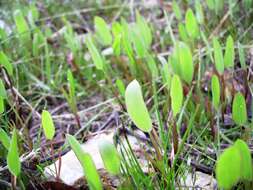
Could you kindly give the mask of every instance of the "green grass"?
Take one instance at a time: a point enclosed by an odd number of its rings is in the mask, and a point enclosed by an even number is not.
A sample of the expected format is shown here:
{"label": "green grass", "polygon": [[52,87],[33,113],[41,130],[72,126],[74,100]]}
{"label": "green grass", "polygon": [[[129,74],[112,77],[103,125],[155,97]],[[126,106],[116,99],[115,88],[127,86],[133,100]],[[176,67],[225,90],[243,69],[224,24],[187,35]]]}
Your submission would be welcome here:
{"label": "green grass", "polygon": [[[124,133],[115,133],[115,144],[121,157],[121,171],[118,175],[120,182],[119,189],[173,189],[180,188],[186,175],[197,170],[215,176],[216,161],[223,156],[224,149],[230,150],[237,139],[243,139],[252,153],[252,78],[251,67],[253,2],[249,0],[238,1],[194,0],[168,1],[148,7],[148,3],[144,1],[78,1],[61,3],[53,1],[32,2],[24,0],[1,4],[0,17],[8,27],[0,29],[0,174],[0,185],[5,184],[4,188],[19,186],[24,189],[34,179],[27,180],[27,175],[34,174],[43,179],[43,169],[52,162],[58,152],[66,151],[69,146],[62,136],[60,148],[52,149],[57,138],[46,130],[58,132],[62,127],[64,136],[69,133],[83,143],[91,133],[95,132],[105,123],[110,113],[116,110],[120,113],[118,130]],[[138,139],[143,159],[148,163],[144,172],[139,158],[125,134],[127,130],[136,135],[138,130],[145,132],[145,140]],[[16,163],[22,162],[17,155],[24,157],[33,151],[39,159],[35,164],[37,169],[29,170],[24,165],[33,160],[28,157],[23,163],[19,173],[19,166],[15,166],[8,155],[15,154]],[[232,183],[235,189],[245,189],[252,188],[252,179],[239,178]],[[46,110],[51,114],[54,124],[50,120],[50,128],[41,125],[42,110]],[[102,188],[95,182],[88,181],[91,189]],[[229,171],[230,166],[223,165],[224,170]],[[79,161],[84,153],[78,152]],[[84,164],[85,171],[91,169]],[[89,163],[93,163],[88,154]],[[96,173],[93,166],[91,173]],[[10,172],[5,171],[9,166]],[[46,142],[51,145],[45,147]],[[50,137],[47,141],[45,135]],[[94,127],[98,123],[98,129]],[[42,162],[48,158],[48,162]],[[72,144],[75,151],[76,146]],[[116,151],[110,146],[111,150]]]}

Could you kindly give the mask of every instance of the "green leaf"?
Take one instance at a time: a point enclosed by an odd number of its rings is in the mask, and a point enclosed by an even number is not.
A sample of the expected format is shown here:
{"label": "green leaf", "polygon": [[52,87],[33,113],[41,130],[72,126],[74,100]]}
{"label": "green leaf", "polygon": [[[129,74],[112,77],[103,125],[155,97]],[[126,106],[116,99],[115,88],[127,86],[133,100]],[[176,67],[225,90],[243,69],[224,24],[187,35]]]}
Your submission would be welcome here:
{"label": "green leaf", "polygon": [[206,0],[207,5],[210,10],[214,10],[215,6],[215,0]]}
{"label": "green leaf", "polygon": [[176,117],[176,116],[180,111],[182,106],[183,100],[183,90],[182,85],[180,79],[178,75],[174,75],[172,79],[171,86],[170,96],[171,98],[171,105],[173,113],[173,116]]}
{"label": "green leaf", "polygon": [[192,58],[191,50],[190,49],[185,43],[181,42],[179,44],[179,56],[180,64],[181,70],[180,68],[182,78],[189,84],[192,82],[194,69]]}
{"label": "green leaf", "polygon": [[148,50],[150,48],[152,41],[152,35],[150,27],[149,28],[147,21],[146,23],[146,19],[141,16],[137,10],[136,15],[136,21],[138,28],[140,36],[143,39],[144,45]]}
{"label": "green leaf", "polygon": [[243,0],[243,5],[246,10],[249,10],[247,9],[251,8],[252,4],[252,0]]}
{"label": "green leaf", "polygon": [[6,70],[11,77],[13,74],[13,69],[12,65],[9,61],[7,56],[6,56],[4,52],[0,51],[0,65],[2,65]]}
{"label": "green leaf", "polygon": [[109,28],[105,21],[102,17],[96,16],[95,15],[94,21],[96,33],[100,40],[102,41],[103,45],[111,45],[112,41],[112,36]]}
{"label": "green leaf", "polygon": [[175,0],[173,0],[172,4],[172,8],[175,15],[178,20],[181,20],[182,18],[182,14],[180,8],[178,4]]}
{"label": "green leaf", "polygon": [[135,48],[135,51],[139,58],[142,58],[146,56],[147,52],[147,48],[148,48],[145,44],[143,36],[142,38],[142,33],[141,33],[139,28],[138,27],[136,23],[134,27],[133,25],[132,32],[132,37],[131,35],[132,42]]}
{"label": "green leaf", "polygon": [[21,164],[19,158],[18,145],[17,136],[17,132],[15,128],[12,135],[12,137],[9,148],[7,158],[7,164],[9,169],[12,174],[12,175],[17,176],[20,174],[21,170]]}
{"label": "green leaf", "polygon": [[215,75],[213,75],[211,81],[212,94],[212,98],[213,106],[214,106],[216,110],[218,110],[220,102],[220,85],[219,78]]}
{"label": "green leaf", "polygon": [[196,17],[198,21],[199,24],[203,24],[204,22],[204,15],[202,6],[199,0],[196,0],[195,3]]}
{"label": "green leaf", "polygon": [[179,35],[182,41],[187,42],[188,40],[187,32],[185,27],[183,23],[179,23],[178,26]]}
{"label": "green leaf", "polygon": [[86,39],[86,44],[91,55],[93,61],[95,65],[98,70],[103,70],[104,66],[104,62],[102,57],[100,55],[92,40],[91,36],[88,36]]}
{"label": "green leaf", "polygon": [[218,184],[220,188],[229,189],[233,186],[239,181],[240,177],[240,162],[241,160],[240,153],[237,148],[236,149],[233,145],[232,147],[227,148],[221,155],[218,159],[216,166],[216,178],[218,182]]}
{"label": "green leaf", "polygon": [[67,134],[67,140],[71,148],[74,152],[80,163],[82,167],[90,189],[93,190],[103,190],[100,178],[95,165],[90,155],[82,150],[81,146],[74,136]]}
{"label": "green leaf", "polygon": [[14,18],[18,33],[23,42],[26,43],[31,39],[29,28],[27,23],[21,11],[20,10],[16,10],[14,13]]}
{"label": "green leaf", "polygon": [[122,80],[120,79],[116,79],[116,85],[118,89],[121,96],[124,97],[125,91],[125,86]]}
{"label": "green leaf", "polygon": [[43,109],[42,116],[42,125],[46,139],[51,140],[52,140],[55,134],[55,128],[51,115],[48,111],[44,110]]}
{"label": "green leaf", "polygon": [[185,20],[186,30],[189,36],[193,38],[197,38],[199,35],[199,27],[197,21],[193,12],[191,9],[188,9],[185,16]]}
{"label": "green leaf", "polygon": [[103,140],[99,142],[99,151],[101,156],[106,170],[113,175],[116,175],[120,173],[120,166],[121,162],[120,157],[117,151],[117,150],[114,145],[106,140]]}
{"label": "green leaf", "polygon": [[171,78],[171,73],[169,69],[168,63],[165,63],[162,68],[162,76],[163,82],[166,86],[167,89],[170,90],[172,77]]}
{"label": "green leaf", "polygon": [[230,36],[229,36],[226,41],[226,46],[224,58],[224,64],[225,68],[232,67],[234,66],[235,51],[234,50],[234,42],[232,37]]}
{"label": "green leaf", "polygon": [[245,99],[243,95],[239,92],[235,95],[233,102],[232,109],[232,117],[234,121],[237,125],[242,125],[246,123],[247,121],[247,113]]}
{"label": "green leaf", "polygon": [[4,84],[1,78],[0,81],[0,97],[4,98],[3,99],[7,98],[7,95]]}
{"label": "green leaf", "polygon": [[7,150],[9,150],[10,142],[11,141],[7,133],[1,128],[0,129],[0,141]]}
{"label": "green leaf", "polygon": [[246,69],[246,65],[245,56],[244,50],[241,44],[238,42],[238,48],[239,56],[240,64],[242,69]]}
{"label": "green leaf", "polygon": [[69,83],[69,92],[71,99],[75,98],[75,81],[72,74],[71,70],[68,70],[67,75],[67,79]]}
{"label": "green leaf", "polygon": [[4,100],[1,96],[0,99],[0,114],[2,114],[5,110],[4,104]]}
{"label": "green leaf", "polygon": [[141,88],[137,80],[133,80],[126,88],[125,97],[127,111],[130,117],[136,126],[140,129],[146,132],[150,132],[152,128],[152,124],[147,108],[143,99]]}
{"label": "green leaf", "polygon": [[242,140],[238,139],[235,143],[234,146],[239,150],[241,159],[241,165],[240,163],[241,169],[241,179],[251,181],[253,177],[252,170],[252,164],[251,153],[249,148],[247,144]]}
{"label": "green leaf", "polygon": [[223,74],[224,70],[224,65],[223,56],[222,49],[218,40],[215,36],[213,39],[213,45],[214,55],[215,67],[219,74]]}

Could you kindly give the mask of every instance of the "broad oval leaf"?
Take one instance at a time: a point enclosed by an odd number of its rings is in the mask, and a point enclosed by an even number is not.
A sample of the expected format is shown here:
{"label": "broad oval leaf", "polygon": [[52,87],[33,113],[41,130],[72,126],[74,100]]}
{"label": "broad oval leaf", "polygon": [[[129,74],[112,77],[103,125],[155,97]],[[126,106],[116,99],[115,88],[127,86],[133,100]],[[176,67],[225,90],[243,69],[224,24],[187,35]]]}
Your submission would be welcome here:
{"label": "broad oval leaf", "polygon": [[100,40],[102,41],[103,45],[111,45],[112,41],[112,36],[109,28],[105,21],[102,17],[96,16],[95,15],[94,21],[96,33]]}
{"label": "broad oval leaf", "polygon": [[171,86],[170,96],[171,98],[171,105],[173,113],[173,116],[176,117],[176,116],[180,111],[182,106],[183,100],[183,90],[182,86],[181,81],[178,75],[174,75],[172,79]]}
{"label": "broad oval leaf", "polygon": [[80,163],[82,167],[90,189],[93,190],[103,190],[100,178],[95,165],[90,155],[82,150],[81,146],[74,136],[67,134],[67,140],[71,148],[74,152]]}
{"label": "broad oval leaf", "polygon": [[224,63],[222,49],[220,44],[217,38],[215,36],[213,39],[213,47],[214,55],[215,67],[219,74],[223,74],[224,70]]}
{"label": "broad oval leaf", "polygon": [[230,36],[229,36],[226,41],[226,46],[224,58],[224,64],[225,68],[232,67],[234,66],[235,51],[234,50],[234,42],[232,37]]}
{"label": "broad oval leaf", "polygon": [[229,189],[233,186],[239,181],[240,177],[240,162],[241,158],[240,157],[240,153],[236,147],[233,146],[228,148],[219,156],[216,166],[216,178],[218,182],[218,184],[220,188]]}
{"label": "broad oval leaf", "polygon": [[3,51],[0,51],[0,65],[4,65],[3,66],[11,77],[13,74],[13,69],[12,65],[9,61],[7,56],[6,55]]}
{"label": "broad oval leaf", "polygon": [[116,175],[120,173],[120,163],[121,165],[120,157],[117,150],[113,144],[106,140],[101,140],[99,143],[99,151],[101,156],[106,170],[110,173],[114,175]]}
{"label": "broad oval leaf", "polygon": [[251,181],[253,176],[252,171],[252,164],[251,153],[249,148],[247,144],[242,140],[238,139],[235,143],[234,146],[239,150],[241,159],[241,165],[240,163],[241,169],[241,179]]}
{"label": "broad oval leaf", "polygon": [[192,82],[194,69],[192,58],[191,50],[190,49],[185,43],[181,42],[179,44],[179,55],[180,65],[181,69],[180,69],[183,80],[185,80],[189,85]]}
{"label": "broad oval leaf", "polygon": [[188,9],[185,16],[185,23],[187,32],[189,36],[193,38],[197,38],[199,35],[199,27],[195,16],[192,10],[193,9]]}
{"label": "broad oval leaf", "polygon": [[247,115],[246,104],[244,96],[239,92],[235,95],[233,102],[232,109],[232,117],[234,121],[237,125],[242,125],[246,123],[247,119]]}
{"label": "broad oval leaf", "polygon": [[213,106],[214,106],[216,110],[218,110],[220,102],[220,85],[219,78],[215,75],[213,75],[211,81],[212,94],[212,98]]}
{"label": "broad oval leaf", "polygon": [[0,129],[0,141],[7,150],[9,150],[10,142],[11,141],[7,133],[1,128]]}
{"label": "broad oval leaf", "polygon": [[91,55],[93,61],[95,65],[98,70],[103,70],[104,64],[103,59],[99,53],[92,40],[91,36],[87,36],[86,40],[86,44]]}
{"label": "broad oval leaf", "polygon": [[42,116],[42,125],[46,139],[51,140],[52,140],[55,134],[55,128],[51,115],[48,111],[44,110],[43,109]]}
{"label": "broad oval leaf", "polygon": [[20,163],[18,147],[17,132],[15,128],[12,135],[12,137],[9,148],[7,158],[7,164],[9,169],[12,174],[12,175],[17,176],[20,174],[21,170],[21,163]]}
{"label": "broad oval leaf", "polygon": [[125,98],[127,111],[130,117],[136,126],[140,129],[146,132],[150,132],[150,131],[152,128],[152,124],[147,108],[143,99],[141,88],[137,80],[133,80],[127,87],[125,93]]}

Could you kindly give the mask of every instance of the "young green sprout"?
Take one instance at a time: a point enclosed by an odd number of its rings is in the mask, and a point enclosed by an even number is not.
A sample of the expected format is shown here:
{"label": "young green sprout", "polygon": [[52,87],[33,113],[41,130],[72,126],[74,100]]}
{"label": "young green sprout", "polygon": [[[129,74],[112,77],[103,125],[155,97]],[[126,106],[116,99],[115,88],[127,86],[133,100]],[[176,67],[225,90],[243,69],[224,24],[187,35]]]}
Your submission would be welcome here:
{"label": "young green sprout", "polygon": [[44,132],[45,135],[47,140],[52,140],[55,134],[55,128],[51,115],[48,111],[44,110],[43,109],[42,116],[42,125]]}
{"label": "young green sprout", "polygon": [[218,73],[221,75],[224,73],[224,63],[222,49],[220,44],[217,38],[215,36],[213,39],[213,45],[214,55],[215,67]]}
{"label": "young green sprout", "polygon": [[10,171],[12,175],[16,177],[20,174],[21,170],[21,165],[19,157],[18,142],[17,132],[14,128],[11,140],[9,147],[7,158],[7,164]]}
{"label": "young green sprout", "polygon": [[127,87],[125,93],[125,98],[127,111],[130,117],[136,126],[140,129],[146,132],[150,132],[152,128],[152,122],[149,115],[147,108],[143,99],[141,88],[137,80],[133,80]]}
{"label": "young green sprout", "polygon": [[219,109],[220,101],[220,85],[219,78],[215,75],[213,75],[211,81],[212,97],[212,102],[215,109],[217,110]]}
{"label": "young green sprout", "polygon": [[96,16],[95,15],[94,22],[96,34],[99,40],[103,45],[107,46],[112,44],[112,36],[109,28],[105,21],[102,17]]}
{"label": "young green sprout", "polygon": [[194,39],[198,38],[199,36],[199,28],[197,20],[192,10],[193,9],[188,9],[185,16],[185,20],[186,30],[189,36],[190,37]]}
{"label": "young green sprout", "polygon": [[251,181],[252,179],[252,163],[251,154],[247,144],[242,140],[238,139],[233,146],[232,146],[228,148],[222,153],[218,159],[216,166],[216,177],[220,188],[229,189],[233,187],[235,185],[240,181],[244,180],[247,181]]}
{"label": "young green sprout", "polygon": [[183,100],[183,90],[182,86],[181,81],[178,75],[174,75],[171,82],[171,88],[170,93],[171,101],[171,105],[173,113],[173,115],[175,118],[180,111],[182,106]]}
{"label": "young green sprout", "polygon": [[79,161],[83,169],[84,174],[86,178],[90,189],[93,190],[102,190],[102,184],[98,173],[95,165],[90,155],[82,150],[81,146],[74,136],[67,134],[67,141],[71,147]]}
{"label": "young green sprout", "polygon": [[226,46],[224,58],[224,64],[225,68],[227,68],[232,67],[233,69],[234,63],[235,54],[234,47],[234,42],[232,37],[231,36],[227,36],[229,37],[226,40]]}
{"label": "young green sprout", "polygon": [[11,141],[7,133],[1,128],[0,129],[0,141],[7,150],[9,150],[10,142]]}
{"label": "young green sprout", "polygon": [[120,173],[120,163],[121,165],[120,155],[119,155],[117,150],[113,144],[106,140],[101,140],[99,143],[99,151],[101,156],[106,170],[113,175],[116,175]]}
{"label": "young green sprout", "polygon": [[2,51],[0,51],[0,65],[1,65],[6,69],[7,73],[11,76],[13,75],[13,67],[11,63],[10,63],[8,58],[4,52]]}
{"label": "young green sprout", "polygon": [[232,109],[232,117],[234,121],[237,125],[244,125],[247,121],[247,112],[245,99],[243,95],[239,92],[235,95],[233,102]]}

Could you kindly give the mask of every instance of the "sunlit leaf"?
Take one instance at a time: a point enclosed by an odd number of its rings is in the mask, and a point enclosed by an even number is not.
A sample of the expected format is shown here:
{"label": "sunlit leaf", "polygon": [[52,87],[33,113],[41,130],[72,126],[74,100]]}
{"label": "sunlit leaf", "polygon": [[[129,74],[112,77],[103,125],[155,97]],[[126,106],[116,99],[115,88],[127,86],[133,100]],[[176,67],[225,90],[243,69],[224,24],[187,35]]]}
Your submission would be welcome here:
{"label": "sunlit leaf", "polygon": [[190,9],[188,9],[185,16],[185,20],[186,30],[189,36],[193,38],[197,38],[199,35],[199,27],[195,16],[192,10]]}
{"label": "sunlit leaf", "polygon": [[95,165],[90,155],[82,150],[81,146],[74,136],[67,134],[67,140],[71,148],[74,152],[80,163],[82,167],[90,189],[93,190],[103,190],[100,178]]}
{"label": "sunlit leaf", "polygon": [[232,146],[232,147],[227,148],[221,155],[218,159],[217,163],[216,164],[216,178],[218,182],[218,184],[220,188],[229,189],[233,186],[239,181],[240,177],[240,162],[241,158],[240,157],[240,153],[236,147]]}
{"label": "sunlit leaf", "polygon": [[211,80],[212,94],[212,101],[214,106],[216,110],[218,110],[220,102],[220,85],[219,78],[215,75],[213,75]]}
{"label": "sunlit leaf", "polygon": [[224,65],[227,69],[229,67],[233,67],[234,65],[235,52],[234,49],[234,42],[232,37],[230,36],[229,36],[226,41],[226,46],[224,58]]}
{"label": "sunlit leaf", "polygon": [[99,151],[101,156],[106,170],[110,173],[114,175],[116,175],[120,173],[120,157],[117,151],[117,150],[113,144],[105,140],[103,140],[99,142]]}
{"label": "sunlit leaf", "polygon": [[172,4],[172,8],[175,15],[178,20],[181,20],[182,18],[182,14],[179,6],[177,2],[178,1],[173,0]]}
{"label": "sunlit leaf", "polygon": [[14,13],[14,18],[18,33],[20,37],[21,40],[22,38],[23,43],[27,43],[31,38],[29,28],[27,23],[21,11],[20,10],[16,10]]}
{"label": "sunlit leaf", "polygon": [[239,150],[241,159],[241,165],[240,163],[241,169],[241,175],[240,177],[241,179],[251,181],[253,176],[252,171],[252,162],[251,153],[249,148],[247,144],[242,140],[238,139],[235,143],[234,146]]}
{"label": "sunlit leaf", "polygon": [[9,150],[10,142],[11,141],[7,133],[1,128],[0,129],[0,141],[7,150]]}
{"label": "sunlit leaf", "polygon": [[215,38],[217,37],[213,38],[213,47],[214,55],[215,67],[219,74],[223,74],[224,70],[224,63],[222,49],[220,44],[217,38]]}
{"label": "sunlit leaf", "polygon": [[173,113],[173,116],[176,117],[176,116],[180,111],[182,106],[183,100],[183,90],[182,86],[181,81],[178,75],[174,75],[172,79],[171,86],[170,94],[171,100],[171,105]]}
{"label": "sunlit leaf", "polygon": [[146,132],[149,132],[152,128],[152,124],[147,108],[143,99],[142,90],[141,92],[141,87],[138,82],[137,80],[134,80],[127,86],[125,94],[125,99],[126,103],[127,111],[130,117],[136,126],[142,130]]}
{"label": "sunlit leaf", "polygon": [[2,65],[6,70],[11,77],[13,74],[13,69],[12,65],[9,61],[7,56],[6,56],[4,52],[0,51],[0,65]]}
{"label": "sunlit leaf", "polygon": [[48,111],[44,110],[43,109],[42,116],[42,125],[44,132],[45,135],[48,140],[52,140],[55,134],[55,128],[51,115]]}
{"label": "sunlit leaf", "polygon": [[163,82],[166,86],[167,89],[170,90],[172,77],[171,74],[171,72],[170,72],[168,63],[165,63],[162,68],[162,76]]}
{"label": "sunlit leaf", "polygon": [[99,38],[103,43],[103,45],[111,45],[112,41],[112,36],[109,28],[105,21],[102,17],[96,16],[95,15],[94,21],[96,33]]}
{"label": "sunlit leaf", "polygon": [[9,147],[7,158],[7,164],[9,169],[12,174],[12,175],[17,176],[20,174],[21,170],[21,163],[20,163],[18,147],[17,132],[15,128],[12,135],[12,138]]}
{"label": "sunlit leaf", "polygon": [[232,109],[232,117],[234,121],[237,125],[242,125],[246,123],[247,119],[247,115],[246,104],[244,96],[239,92],[235,95],[233,102]]}
{"label": "sunlit leaf", "polygon": [[180,42],[179,45],[179,56],[180,64],[181,70],[180,68],[182,79],[184,80],[188,83],[190,84],[193,78],[194,67],[193,64],[191,51],[189,47],[184,43]]}
{"label": "sunlit leaf", "polygon": [[75,80],[74,80],[72,72],[71,72],[69,69],[67,73],[67,77],[69,84],[69,93],[71,98],[73,99],[75,96]]}
{"label": "sunlit leaf", "polygon": [[102,58],[94,44],[92,40],[91,36],[88,36],[86,39],[86,44],[91,55],[93,61],[95,65],[98,70],[103,70],[104,66],[103,58]]}

